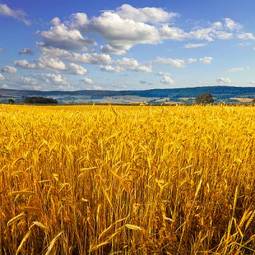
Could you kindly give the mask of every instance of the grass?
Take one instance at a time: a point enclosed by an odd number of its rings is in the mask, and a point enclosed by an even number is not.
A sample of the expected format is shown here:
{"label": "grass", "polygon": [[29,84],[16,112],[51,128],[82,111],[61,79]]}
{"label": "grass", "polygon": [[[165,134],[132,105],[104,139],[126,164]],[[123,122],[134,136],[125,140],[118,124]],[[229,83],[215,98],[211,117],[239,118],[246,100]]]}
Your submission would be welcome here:
{"label": "grass", "polygon": [[138,106],[134,107],[116,106],[58,106],[52,107],[0,105],[0,255],[13,254],[213,254],[255,254],[255,107],[210,106],[192,106],[160,107]]}

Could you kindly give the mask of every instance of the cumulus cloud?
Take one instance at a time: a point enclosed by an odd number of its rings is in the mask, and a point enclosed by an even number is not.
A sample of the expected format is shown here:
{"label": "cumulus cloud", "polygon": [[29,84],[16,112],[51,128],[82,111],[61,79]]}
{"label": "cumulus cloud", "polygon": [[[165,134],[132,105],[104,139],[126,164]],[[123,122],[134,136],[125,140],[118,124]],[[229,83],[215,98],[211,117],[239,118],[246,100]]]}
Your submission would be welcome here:
{"label": "cumulus cloud", "polygon": [[93,80],[87,77],[81,80],[84,84],[91,85],[94,83]]}
{"label": "cumulus cloud", "polygon": [[183,29],[169,25],[170,24],[163,24],[159,30],[159,35],[161,40],[172,40],[181,41],[189,38],[190,37],[189,33],[185,32]]}
{"label": "cumulus cloud", "polygon": [[42,80],[44,80],[47,84],[55,86],[57,86],[57,88],[61,89],[65,89],[69,87],[70,85],[68,81],[67,81],[63,75],[54,73],[48,73],[46,74],[41,76]]}
{"label": "cumulus cloud", "polygon": [[217,83],[221,84],[225,85],[223,84],[228,84],[232,83],[231,79],[229,78],[223,77],[219,77],[221,78],[217,78],[216,81]]}
{"label": "cumulus cloud", "polygon": [[118,73],[124,71],[124,69],[122,67],[109,65],[101,65],[100,68],[101,71],[110,72]]}
{"label": "cumulus cloud", "polygon": [[43,56],[41,57],[40,57],[37,64],[39,68],[44,68],[42,69],[46,68],[58,70],[66,70],[66,66],[64,62],[59,59],[55,58],[48,58]]}
{"label": "cumulus cloud", "polygon": [[61,21],[58,17],[54,18],[51,22],[52,25],[48,31],[42,31],[40,34],[42,38],[43,42],[43,45],[48,46],[56,47],[56,48],[72,50],[77,49],[81,49],[88,45],[92,43],[92,41],[85,38],[84,37],[79,29],[82,29],[83,23],[86,21],[82,21],[82,17],[81,19],[82,14],[75,14],[74,13],[73,18],[70,22],[70,23],[65,24],[61,22]]}
{"label": "cumulus cloud", "polygon": [[74,63],[70,63],[68,67],[68,69],[69,69],[71,73],[78,75],[83,75],[87,74],[87,69],[86,69],[82,66]]}
{"label": "cumulus cloud", "polygon": [[83,75],[87,74],[87,69],[82,66],[75,63],[71,63],[65,64],[64,62],[57,58],[49,58],[45,56],[41,56],[38,61],[30,62],[26,60],[21,60],[15,61],[15,65],[20,68],[27,69],[36,69],[45,70],[49,69],[57,71],[65,71],[71,74],[79,75]]}
{"label": "cumulus cloud", "polygon": [[2,73],[6,73],[13,74],[17,72],[17,69],[15,67],[11,66],[7,66],[9,65],[2,67],[1,70]]}
{"label": "cumulus cloud", "polygon": [[[101,48],[102,52],[107,54],[124,55],[133,47],[140,44],[157,44],[166,40],[183,41],[192,40],[212,42],[216,40],[229,40],[234,38],[243,39],[252,39],[252,33],[243,33],[242,27],[239,23],[230,18],[225,18],[220,21],[213,22],[206,26],[196,27],[187,32],[170,21],[179,15],[173,12],[169,12],[161,8],[150,7],[136,8],[128,4],[124,4],[114,10],[103,10],[100,15],[89,18],[86,13],[73,13],[67,20],[62,21],[57,17],[52,19],[50,29],[40,33],[43,46],[52,47],[69,50],[79,50],[91,44],[93,41],[88,39],[87,36],[97,33],[107,42]],[[187,43],[185,48],[191,49],[206,46],[204,42]]]}
{"label": "cumulus cloud", "polygon": [[142,8],[136,8],[128,4],[123,4],[121,7],[117,8],[117,12],[116,13],[121,17],[125,19],[130,19],[138,22],[149,23],[163,23],[168,22],[172,19],[179,16],[179,14],[172,12],[168,12],[164,10],[161,8],[148,7]]}
{"label": "cumulus cloud", "polygon": [[5,79],[5,78],[0,72],[0,81],[6,80]]}
{"label": "cumulus cloud", "polygon": [[16,10],[9,7],[8,5],[4,4],[0,4],[0,15],[13,18],[22,22],[27,25],[30,25],[31,23],[28,19],[26,13],[24,11],[20,10]]}
{"label": "cumulus cloud", "polygon": [[107,54],[93,53],[81,53],[73,52],[62,49],[50,47],[41,47],[42,53],[43,56],[47,57],[51,57],[64,59],[73,62],[75,62],[87,64],[93,64],[106,65],[111,63],[112,61],[111,56]]}
{"label": "cumulus cloud", "polygon": [[112,48],[123,49],[121,50],[129,49],[137,44],[151,44],[160,42],[160,37],[157,28],[152,25],[140,22],[130,19],[122,18],[116,13],[109,11],[105,11],[98,17],[94,17],[91,22],[92,29],[96,31],[102,35],[109,43],[108,43]]}
{"label": "cumulus cloud", "polygon": [[32,63],[26,60],[18,60],[14,62],[16,67],[22,68],[25,69],[34,69],[38,68],[38,65],[36,63]]}
{"label": "cumulus cloud", "polygon": [[240,30],[242,28],[241,24],[240,24],[232,19],[230,18],[225,18],[224,21],[224,26],[231,31],[238,30]]}
{"label": "cumulus cloud", "polygon": [[237,37],[239,38],[237,39],[244,40],[255,40],[255,35],[252,33],[240,33]]}
{"label": "cumulus cloud", "polygon": [[161,77],[160,82],[161,84],[168,85],[173,85],[175,82],[171,75],[167,73],[164,73],[160,72],[159,75]]}
{"label": "cumulus cloud", "polygon": [[219,40],[228,40],[233,38],[234,36],[234,32],[237,32],[242,28],[240,24],[229,18],[226,18],[222,21],[218,21],[213,23],[209,26],[208,27],[193,29],[189,34],[189,35],[191,39],[204,40],[210,42],[212,42],[218,39]]}
{"label": "cumulus cloud", "polygon": [[115,62],[116,66],[117,66],[124,69],[123,70],[135,71],[138,72],[146,72],[148,73],[152,71],[152,67],[149,65],[140,64],[136,59],[132,58],[123,58],[119,60],[116,60]]}
{"label": "cumulus cloud", "polygon": [[19,53],[21,55],[32,55],[33,53],[32,49],[28,48],[24,48],[20,50]]}

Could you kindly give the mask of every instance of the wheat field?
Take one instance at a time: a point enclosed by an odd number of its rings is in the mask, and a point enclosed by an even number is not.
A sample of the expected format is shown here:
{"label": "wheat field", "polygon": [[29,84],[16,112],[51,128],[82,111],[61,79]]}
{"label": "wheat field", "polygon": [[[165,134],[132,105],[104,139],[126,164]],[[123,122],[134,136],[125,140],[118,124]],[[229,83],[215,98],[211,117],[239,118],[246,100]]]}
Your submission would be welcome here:
{"label": "wheat field", "polygon": [[0,255],[15,254],[145,254],[255,254],[255,107],[213,106],[184,106],[162,107],[138,106],[58,106],[52,107],[0,105]]}

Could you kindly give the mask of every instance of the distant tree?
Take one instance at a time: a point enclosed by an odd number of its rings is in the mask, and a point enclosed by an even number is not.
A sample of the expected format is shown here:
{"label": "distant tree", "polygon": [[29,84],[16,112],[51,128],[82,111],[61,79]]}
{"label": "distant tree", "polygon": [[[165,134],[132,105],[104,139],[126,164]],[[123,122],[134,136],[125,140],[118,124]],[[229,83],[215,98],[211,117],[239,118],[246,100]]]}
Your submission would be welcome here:
{"label": "distant tree", "polygon": [[199,104],[210,104],[214,103],[214,100],[212,95],[208,93],[203,93],[205,94],[201,94],[196,97],[196,103]]}
{"label": "distant tree", "polygon": [[38,97],[27,97],[24,99],[24,103],[27,104],[50,104],[48,105],[54,104],[58,104],[58,101],[57,100],[52,98]]}
{"label": "distant tree", "polygon": [[15,102],[15,100],[11,98],[9,99],[8,100],[9,105],[10,104],[14,104]]}

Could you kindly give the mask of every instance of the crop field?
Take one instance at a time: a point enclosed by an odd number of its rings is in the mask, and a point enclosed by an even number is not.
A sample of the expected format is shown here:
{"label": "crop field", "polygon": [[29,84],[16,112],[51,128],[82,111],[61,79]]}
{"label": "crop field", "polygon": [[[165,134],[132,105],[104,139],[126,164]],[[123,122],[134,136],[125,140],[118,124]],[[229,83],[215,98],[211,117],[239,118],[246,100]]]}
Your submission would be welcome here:
{"label": "crop field", "polygon": [[255,254],[255,107],[229,106],[175,106],[165,107],[135,106],[14,106],[0,105],[0,255],[27,254],[54,254],[181,254]]}

